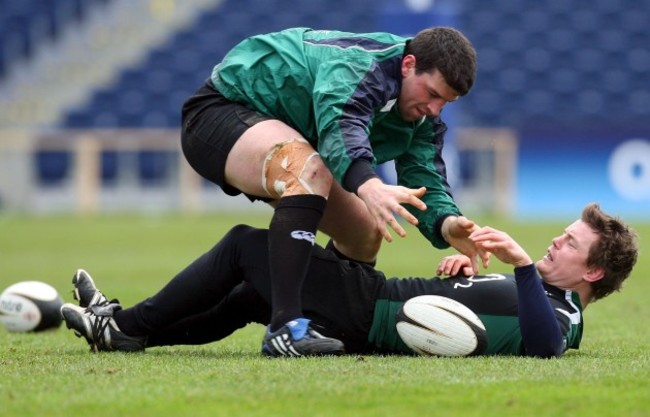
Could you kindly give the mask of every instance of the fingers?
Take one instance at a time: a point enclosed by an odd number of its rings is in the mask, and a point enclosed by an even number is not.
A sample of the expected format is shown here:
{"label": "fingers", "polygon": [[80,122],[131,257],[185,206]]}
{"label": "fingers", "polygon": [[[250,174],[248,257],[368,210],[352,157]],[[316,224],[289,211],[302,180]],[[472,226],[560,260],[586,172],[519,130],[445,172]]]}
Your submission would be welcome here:
{"label": "fingers", "polygon": [[396,213],[403,218],[409,223],[417,227],[418,223],[417,218],[406,209],[402,204],[409,204],[421,210],[425,210],[427,205],[414,195],[409,193],[418,193],[425,190],[424,187],[419,190],[414,190],[402,187],[398,187],[401,189],[406,190],[406,193],[396,196],[396,198],[393,202],[387,201],[385,203],[385,207],[387,212],[386,221],[390,223],[392,228],[397,231],[390,220],[394,220],[392,213]]}
{"label": "fingers", "polygon": [[473,256],[470,258],[471,262],[472,274],[478,274],[479,271],[478,258],[477,256]]}
{"label": "fingers", "polygon": [[457,254],[448,256],[442,258],[440,262],[436,271],[436,275],[444,275],[451,276],[458,275],[460,272],[464,275],[469,276],[474,275],[471,265],[471,261],[467,256],[460,254]]}
{"label": "fingers", "polygon": [[509,250],[515,243],[508,235],[503,232],[497,230],[484,227],[470,236],[470,240],[473,242],[477,249],[483,265],[489,264],[489,259],[492,253],[501,259],[501,252]]}
{"label": "fingers", "polygon": [[497,245],[493,242],[501,237],[496,235],[496,230],[486,226],[481,228],[475,225],[475,229],[470,233],[469,238],[474,244],[478,252],[478,255],[484,268],[488,268],[491,255],[490,250],[493,250]]}
{"label": "fingers", "polygon": [[451,275],[452,273],[453,267],[453,263],[443,258],[440,262],[436,271],[436,275],[440,276],[441,275]]}
{"label": "fingers", "polygon": [[470,240],[474,243],[485,266],[489,262],[489,258],[492,253],[498,259],[503,262],[517,266],[532,264],[530,257],[520,245],[510,236],[506,233],[502,231],[488,227],[484,227],[470,234]]}
{"label": "fingers", "polygon": [[392,216],[388,219],[387,224],[401,237],[406,237],[406,232],[404,229],[397,220]]}
{"label": "fingers", "polygon": [[400,215],[400,217],[404,218],[407,222],[415,226],[419,225],[418,224],[418,221],[416,217],[411,214],[407,209],[402,206],[397,206],[395,210],[396,213]]}
{"label": "fingers", "polygon": [[426,192],[426,187],[421,187],[417,189],[409,189],[413,195],[419,198],[421,198]]}
{"label": "fingers", "polygon": [[386,218],[380,215],[376,217],[376,224],[378,229],[385,240],[390,243],[394,240],[387,226],[389,226],[398,236],[402,237],[406,237],[407,234],[405,230],[400,224],[396,218],[392,214],[388,214]]}
{"label": "fingers", "polygon": [[[387,242],[392,242],[393,238],[388,228],[389,227],[395,231],[400,237],[405,237],[407,233],[390,211],[386,210],[380,210],[374,215],[377,228],[383,237]],[[413,218],[415,220],[415,224],[417,224],[417,220]]]}
{"label": "fingers", "polygon": [[476,275],[475,274],[471,267],[463,267],[463,275],[464,275],[468,277],[472,277],[470,276]]}
{"label": "fingers", "polygon": [[476,229],[470,234],[469,238],[474,241],[479,241],[496,240],[505,234],[498,230],[492,228],[488,226],[484,226]]}
{"label": "fingers", "polygon": [[443,275],[452,276],[457,274],[460,268],[464,265],[456,259],[452,257],[444,257],[440,262],[436,272],[437,275]]}
{"label": "fingers", "polygon": [[386,241],[391,242],[392,238],[386,225],[392,229],[401,237],[406,237],[406,232],[394,215],[394,212],[404,219],[413,226],[418,226],[418,219],[406,209],[402,204],[409,204],[421,210],[425,210],[427,205],[418,198],[423,195],[426,190],[425,186],[418,189],[411,189],[403,187],[396,187],[390,186],[391,193],[377,207],[375,216],[380,232]]}
{"label": "fingers", "polygon": [[487,251],[480,250],[479,253],[480,259],[481,257],[482,263],[484,268],[488,268],[491,255],[491,252]]}
{"label": "fingers", "polygon": [[460,227],[468,231],[472,232],[476,230],[478,230],[478,225],[473,221],[463,216],[459,216],[461,217],[458,217],[458,223]]}
{"label": "fingers", "polygon": [[392,187],[390,195],[384,203],[388,206],[392,206],[392,211],[399,212],[405,211],[403,212],[409,213],[402,205],[410,205],[422,211],[427,208],[425,203],[418,198],[424,194],[422,193],[427,189],[423,188],[416,190],[403,187]]}
{"label": "fingers", "polygon": [[379,230],[384,239],[389,243],[393,241],[392,235],[390,233],[383,223],[380,223],[380,224],[378,227]]}
{"label": "fingers", "polygon": [[415,207],[420,210],[426,210],[426,204],[419,199],[426,193],[426,188],[422,187],[418,189],[412,189],[401,187],[402,189],[406,191],[406,197],[400,202],[402,203],[411,205]]}

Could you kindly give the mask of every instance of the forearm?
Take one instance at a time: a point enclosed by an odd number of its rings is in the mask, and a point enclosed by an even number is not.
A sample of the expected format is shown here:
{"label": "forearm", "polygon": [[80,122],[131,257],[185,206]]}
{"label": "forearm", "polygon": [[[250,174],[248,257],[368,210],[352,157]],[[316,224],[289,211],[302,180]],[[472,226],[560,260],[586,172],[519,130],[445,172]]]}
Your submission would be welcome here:
{"label": "forearm", "polygon": [[561,355],[564,351],[563,340],[561,329],[534,265],[534,264],[515,268],[515,275],[518,297],[518,308],[519,324],[526,355],[544,358],[548,358]]}

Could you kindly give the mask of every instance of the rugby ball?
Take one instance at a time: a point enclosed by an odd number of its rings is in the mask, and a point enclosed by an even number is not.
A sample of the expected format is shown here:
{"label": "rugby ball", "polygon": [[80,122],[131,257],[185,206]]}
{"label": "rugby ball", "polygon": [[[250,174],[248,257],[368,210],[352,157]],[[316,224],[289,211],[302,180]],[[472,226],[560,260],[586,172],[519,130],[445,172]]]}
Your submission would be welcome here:
{"label": "rugby ball", "polygon": [[450,298],[434,295],[424,295],[412,298],[406,301],[397,313],[396,320],[397,331],[403,342],[417,354],[425,356],[464,356],[479,355],[483,353],[487,347],[488,341],[486,329],[479,317],[471,310],[461,303]]}
{"label": "rugby ball", "polygon": [[9,332],[36,332],[59,327],[63,323],[60,311],[63,301],[56,289],[50,285],[39,281],[23,281],[14,284],[5,289],[0,296],[0,320]]}

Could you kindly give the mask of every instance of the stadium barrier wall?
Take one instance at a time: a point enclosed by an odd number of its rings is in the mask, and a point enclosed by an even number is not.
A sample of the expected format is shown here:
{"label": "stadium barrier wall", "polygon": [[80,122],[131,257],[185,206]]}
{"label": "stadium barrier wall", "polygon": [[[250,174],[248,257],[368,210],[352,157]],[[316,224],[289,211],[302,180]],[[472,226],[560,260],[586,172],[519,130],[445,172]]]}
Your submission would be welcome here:
{"label": "stadium barrier wall", "polygon": [[517,134],[513,129],[505,128],[457,128],[453,144],[457,157],[457,164],[455,176],[459,177],[451,189],[464,212],[474,212],[487,213],[510,217],[516,213],[518,142]]}
{"label": "stadium barrier wall", "polygon": [[[61,212],[85,214],[118,212],[177,211],[188,213],[223,210],[251,210],[267,206],[262,203],[251,204],[244,196],[233,197],[225,195],[219,188],[199,177],[187,163],[180,148],[180,132],[176,129],[99,129],[95,130],[0,130],[0,210],[33,213],[54,213]],[[467,207],[472,211],[487,211],[503,215],[511,215],[516,173],[516,135],[509,129],[459,129],[456,143],[460,157],[456,159],[472,164],[472,168],[463,170],[462,186],[455,190],[455,195],[462,207]]]}
{"label": "stadium barrier wall", "polygon": [[[218,193],[218,189],[205,187],[202,180],[185,161],[180,150],[179,133],[175,130],[59,130],[46,132],[22,130],[0,131],[0,209],[28,212],[65,212],[92,213],[104,211],[145,210],[178,210],[186,212],[201,211],[203,194]],[[133,155],[142,152],[164,152],[172,156],[165,176],[154,181],[142,181],[137,172],[137,160]],[[119,163],[117,175],[107,174],[102,164],[105,153],[113,154],[127,163]],[[42,155],[49,156],[49,160],[38,160]]]}

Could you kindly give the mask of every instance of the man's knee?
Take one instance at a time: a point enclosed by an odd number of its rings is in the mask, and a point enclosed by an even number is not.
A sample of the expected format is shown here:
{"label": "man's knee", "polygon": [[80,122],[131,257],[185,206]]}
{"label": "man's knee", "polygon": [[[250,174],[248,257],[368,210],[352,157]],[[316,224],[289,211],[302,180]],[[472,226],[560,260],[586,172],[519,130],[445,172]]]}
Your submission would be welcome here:
{"label": "man's knee", "polygon": [[262,184],[266,192],[273,198],[279,198],[285,196],[304,194],[315,194],[327,197],[333,180],[331,173],[325,165],[319,155],[306,140],[299,138],[277,144],[267,156],[264,163]]}
{"label": "man's knee", "polygon": [[362,222],[355,226],[348,226],[346,231],[340,231],[329,234],[336,249],[350,259],[371,263],[375,261],[382,244],[383,238],[380,232],[375,228],[364,227]]}
{"label": "man's knee", "polygon": [[382,236],[378,232],[378,236],[375,240],[373,232],[359,239],[351,240],[334,240],[333,244],[336,249],[347,258],[357,261],[369,263],[375,263],[381,246],[382,240]]}

